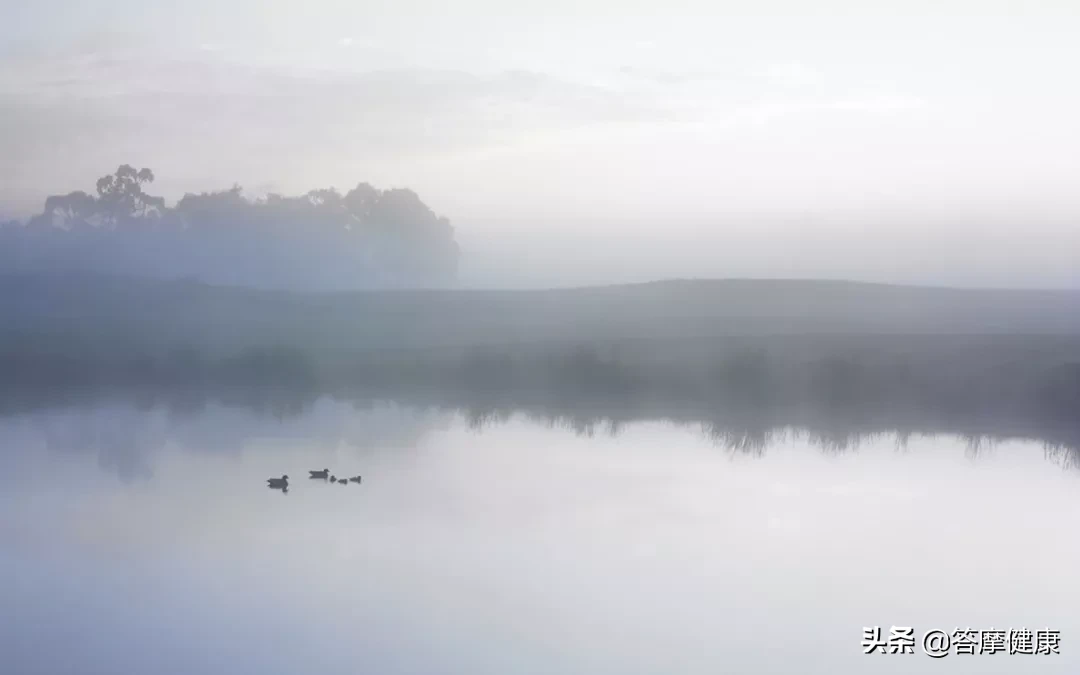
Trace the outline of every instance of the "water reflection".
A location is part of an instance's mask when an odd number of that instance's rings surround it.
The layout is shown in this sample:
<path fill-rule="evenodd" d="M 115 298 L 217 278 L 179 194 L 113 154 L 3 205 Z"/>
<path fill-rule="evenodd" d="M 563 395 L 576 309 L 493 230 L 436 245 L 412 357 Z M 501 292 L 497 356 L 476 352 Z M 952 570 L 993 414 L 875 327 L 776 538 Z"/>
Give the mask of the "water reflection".
<path fill-rule="evenodd" d="M 578 411 L 553 403 L 460 406 L 444 402 L 367 398 L 308 397 L 285 391 L 235 391 L 212 395 L 188 391 L 107 397 L 48 399 L 0 409 L 0 433 L 8 434 L 21 427 L 37 442 L 58 453 L 94 453 L 100 466 L 128 482 L 152 477 L 152 458 L 168 441 L 195 453 L 233 454 L 255 438 L 274 438 L 280 441 L 301 440 L 317 446 L 391 444 L 403 451 L 413 447 L 427 434 L 459 421 L 474 431 L 490 430 L 519 418 L 552 430 L 565 430 L 589 439 L 600 435 L 618 437 L 627 426 L 644 421 L 662 421 L 700 431 L 715 445 L 732 454 L 762 456 L 768 448 L 791 439 L 805 441 L 827 455 L 851 452 L 868 443 L 877 444 L 888 438 L 900 450 L 915 435 L 938 435 L 962 438 L 969 456 L 975 459 L 998 442 L 1028 441 L 1042 445 L 1045 458 L 1066 468 L 1076 468 L 1080 460 L 1080 433 L 1068 428 L 1034 429 L 991 421 L 976 426 L 943 419 L 906 420 L 901 426 L 884 419 L 863 419 L 848 414 L 834 418 L 794 413 L 788 416 L 727 409 L 704 411 L 672 410 L 659 402 L 650 408 L 595 404 Z"/>
<path fill-rule="evenodd" d="M 1041 443 L 878 431 L 679 421 L 633 422 L 631 417 L 551 416 L 538 412 L 477 411 L 318 399 L 287 415 L 207 399 L 196 413 L 117 399 L 29 411 L 0 420 L 0 568 L 6 611 L 0 614 L 5 673 L 341 673 L 511 675 L 522 673 L 825 673 L 1077 673 L 1080 540 L 1068 536 L 1080 516 L 1079 476 L 1050 463 Z M 933 628 L 1050 627 L 1064 634 L 1061 657 L 953 657 L 945 667 L 921 655 L 867 657 L 859 649 L 863 625 Z M 365 480 L 347 490 L 306 477 L 313 466 Z M 266 490 L 268 476 L 290 475 L 289 490 Z"/>

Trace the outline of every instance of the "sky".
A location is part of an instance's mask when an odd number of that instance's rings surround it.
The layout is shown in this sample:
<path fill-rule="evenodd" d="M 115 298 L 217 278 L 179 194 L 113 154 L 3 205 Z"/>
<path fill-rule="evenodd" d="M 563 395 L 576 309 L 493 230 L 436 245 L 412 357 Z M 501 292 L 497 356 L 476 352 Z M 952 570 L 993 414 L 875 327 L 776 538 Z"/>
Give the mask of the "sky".
<path fill-rule="evenodd" d="M 105 6 L 64 0 L 0 0 L 0 216 L 29 216 L 48 194 L 86 188 L 123 162 L 154 169 L 156 192 L 173 201 L 185 193 L 242 185 L 249 196 L 369 182 L 379 187 L 408 186 L 454 223 L 476 283 L 550 284 L 554 269 L 565 282 L 617 281 L 659 276 L 822 276 L 977 285 L 1080 286 L 1080 88 L 1075 86 L 1080 55 L 1080 7 L 1076 2 L 763 0 L 759 2 L 560 0 L 533 2 L 398 0 L 394 2 L 198 0 L 173 5 L 117 0 Z"/>

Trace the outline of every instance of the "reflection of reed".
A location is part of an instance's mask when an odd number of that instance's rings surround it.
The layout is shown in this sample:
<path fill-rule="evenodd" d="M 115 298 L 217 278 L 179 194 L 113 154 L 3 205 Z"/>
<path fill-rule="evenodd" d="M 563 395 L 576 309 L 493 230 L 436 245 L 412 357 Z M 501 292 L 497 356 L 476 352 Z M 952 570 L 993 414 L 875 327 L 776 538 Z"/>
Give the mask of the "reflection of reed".
<path fill-rule="evenodd" d="M 1080 467 L 1080 420 L 1039 426 L 1038 418 L 1004 414 L 997 416 L 928 410 L 923 419 L 912 405 L 895 412 L 866 406 L 840 411 L 830 405 L 750 408 L 746 406 L 706 406 L 694 401 L 656 398 L 647 403 L 589 399 L 577 410 L 572 395 L 531 396 L 529 402 L 492 402 L 485 392 L 476 397 L 464 390 L 426 391 L 410 396 L 400 393 L 390 397 L 367 395 L 346 399 L 358 410 L 389 403 L 423 412 L 402 421 L 421 428 L 426 414 L 457 415 L 473 430 L 480 431 L 507 423 L 516 416 L 541 425 L 588 437 L 600 434 L 618 436 L 628 423 L 656 421 L 699 428 L 706 438 L 733 455 L 763 456 L 769 447 L 789 438 L 803 440 L 829 454 L 857 451 L 860 445 L 890 436 L 902 452 L 912 434 L 957 436 L 965 441 L 967 455 L 974 460 L 991 451 L 995 443 L 1010 440 L 1026 440 L 1044 443 L 1046 459 L 1067 468 Z M 249 391 L 232 389 L 222 395 L 211 391 L 157 392 L 139 397 L 137 403 L 119 390 L 101 398 L 89 396 L 77 403 L 104 405 L 107 411 L 99 419 L 88 413 L 70 417 L 66 428 L 50 415 L 52 426 L 42 427 L 51 448 L 67 452 L 97 451 L 100 464 L 128 480 L 150 475 L 147 455 L 159 449 L 166 441 L 167 429 L 148 433 L 155 419 L 189 423 L 210 405 L 220 405 L 276 419 L 302 419 L 318 398 L 282 389 Z M 278 424 L 264 425 L 248 422 L 232 430 L 227 447 L 241 447 L 247 435 L 271 436 Z M 7 409 L 15 415 L 44 407 L 62 406 L 69 410 L 76 401 L 65 395 L 54 401 L 42 399 Z M 323 441 L 332 440 L 324 426 L 314 425 L 309 432 Z M 125 414 L 115 415 L 118 400 L 137 404 Z"/>
<path fill-rule="evenodd" d="M 1080 468 L 1080 452 L 1075 448 L 1070 448 L 1065 446 L 1052 444 L 1044 444 L 1044 455 L 1049 461 L 1060 464 L 1064 469 L 1073 469 Z"/>
<path fill-rule="evenodd" d="M 174 420 L 195 417 L 210 403 L 244 409 L 280 420 L 302 417 L 323 394 L 364 406 L 381 401 L 462 415 L 474 430 L 504 423 L 516 414 L 582 435 L 617 434 L 627 422 L 658 419 L 685 425 L 703 425 L 715 442 L 734 452 L 761 453 L 781 431 L 795 429 L 826 452 L 845 452 L 876 434 L 894 433 L 900 446 L 911 433 L 955 435 L 970 439 L 969 454 L 978 456 L 987 440 L 1027 439 L 1043 442 L 1073 457 L 1080 442 L 1080 339 L 1018 336 L 977 337 L 915 336 L 822 337 L 774 336 L 738 340 L 640 341 L 623 344 L 529 345 L 401 354 L 353 354 L 333 368 L 297 349 L 252 349 L 216 361 L 187 350 L 113 374 L 118 383 L 105 388 L 108 372 L 78 386 L 61 383 L 91 367 L 72 357 L 47 367 L 41 379 L 22 362 L 8 363 L 34 386 L 0 386 L 0 412 L 13 413 L 119 398 L 146 410 L 165 407 Z"/>

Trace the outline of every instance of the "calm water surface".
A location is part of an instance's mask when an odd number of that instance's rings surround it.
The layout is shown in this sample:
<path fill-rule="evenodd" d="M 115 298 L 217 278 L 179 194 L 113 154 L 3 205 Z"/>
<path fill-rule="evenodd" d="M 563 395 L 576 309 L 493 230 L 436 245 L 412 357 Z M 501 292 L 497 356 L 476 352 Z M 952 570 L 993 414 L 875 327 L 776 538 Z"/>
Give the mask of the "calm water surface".
<path fill-rule="evenodd" d="M 426 413 L 390 406 L 362 410 L 324 400 L 299 418 L 280 420 L 218 406 L 188 416 L 115 404 L 35 413 L 0 420 L 0 634 L 5 672 L 14 675 L 193 673 L 557 674 L 878 673 L 1080 673 L 1080 477 L 1034 442 L 975 447 L 956 438 L 868 438 L 856 448 L 824 450 L 796 434 L 783 435 L 759 452 L 730 451 L 697 429 L 645 422 L 590 436 L 516 417 L 479 430 L 457 415 Z M 862 628 L 876 625 L 932 629 L 1047 628 L 1061 631 L 1061 656 L 988 656 L 862 655 Z M 307 470 L 325 467 L 343 475 L 364 474 L 364 484 L 341 486 L 306 479 Z M 264 479 L 286 473 L 294 479 L 287 495 L 266 488 Z"/>

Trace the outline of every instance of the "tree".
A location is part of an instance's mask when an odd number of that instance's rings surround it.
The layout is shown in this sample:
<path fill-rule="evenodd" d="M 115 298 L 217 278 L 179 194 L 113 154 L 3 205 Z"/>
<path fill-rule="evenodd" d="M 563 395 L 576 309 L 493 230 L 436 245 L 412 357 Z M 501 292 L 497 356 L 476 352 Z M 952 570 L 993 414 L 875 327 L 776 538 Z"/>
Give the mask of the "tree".
<path fill-rule="evenodd" d="M 355 218 L 364 223 L 368 222 L 375 205 L 379 198 L 379 191 L 367 183 L 359 183 L 356 187 L 349 191 L 345 196 L 343 200 L 345 207 Z"/>
<path fill-rule="evenodd" d="M 310 190 L 306 195 L 308 200 L 313 206 L 326 208 L 331 210 L 335 210 L 344 208 L 342 197 L 336 189 L 332 187 L 327 189 L 318 189 Z"/>
<path fill-rule="evenodd" d="M 164 199 L 146 194 L 141 186 L 154 182 L 154 174 L 148 167 L 137 171 L 130 165 L 125 164 L 120 166 L 114 174 L 102 177 L 97 182 L 98 204 L 100 213 L 107 222 L 113 225 L 126 224 L 137 218 L 159 217 L 165 213 Z"/>
<path fill-rule="evenodd" d="M 80 227 L 88 227 L 96 225 L 96 217 L 98 213 L 97 203 L 94 197 L 82 191 L 77 191 L 64 195 L 50 195 L 46 200 L 43 212 L 31 219 L 29 226 L 37 226 L 44 225 L 71 230 Z"/>
<path fill-rule="evenodd" d="M 247 221 L 246 215 L 252 205 L 242 196 L 242 186 L 234 185 L 231 189 L 221 191 L 197 194 L 189 193 L 185 194 L 171 211 L 175 223 L 181 228 L 206 231 L 228 226 L 237 227 Z"/>
<path fill-rule="evenodd" d="M 145 193 L 156 177 L 150 169 L 125 164 L 96 182 L 96 195 L 80 191 L 48 197 L 42 212 L 25 227 L 5 229 L 7 252 L 28 267 L 42 264 L 66 267 L 96 266 L 113 271 L 201 277 L 212 282 L 219 279 L 238 284 L 290 281 L 300 284 L 332 284 L 336 286 L 424 279 L 426 283 L 453 278 L 459 253 L 449 221 L 437 215 L 410 189 L 379 190 L 362 182 L 343 195 L 334 188 L 314 189 L 297 196 L 270 194 L 254 201 L 245 197 L 239 184 L 221 191 L 186 194 L 170 209 L 162 198 Z M 128 236 L 138 230 L 150 235 Z M 77 236 L 58 234 L 72 230 Z"/>

